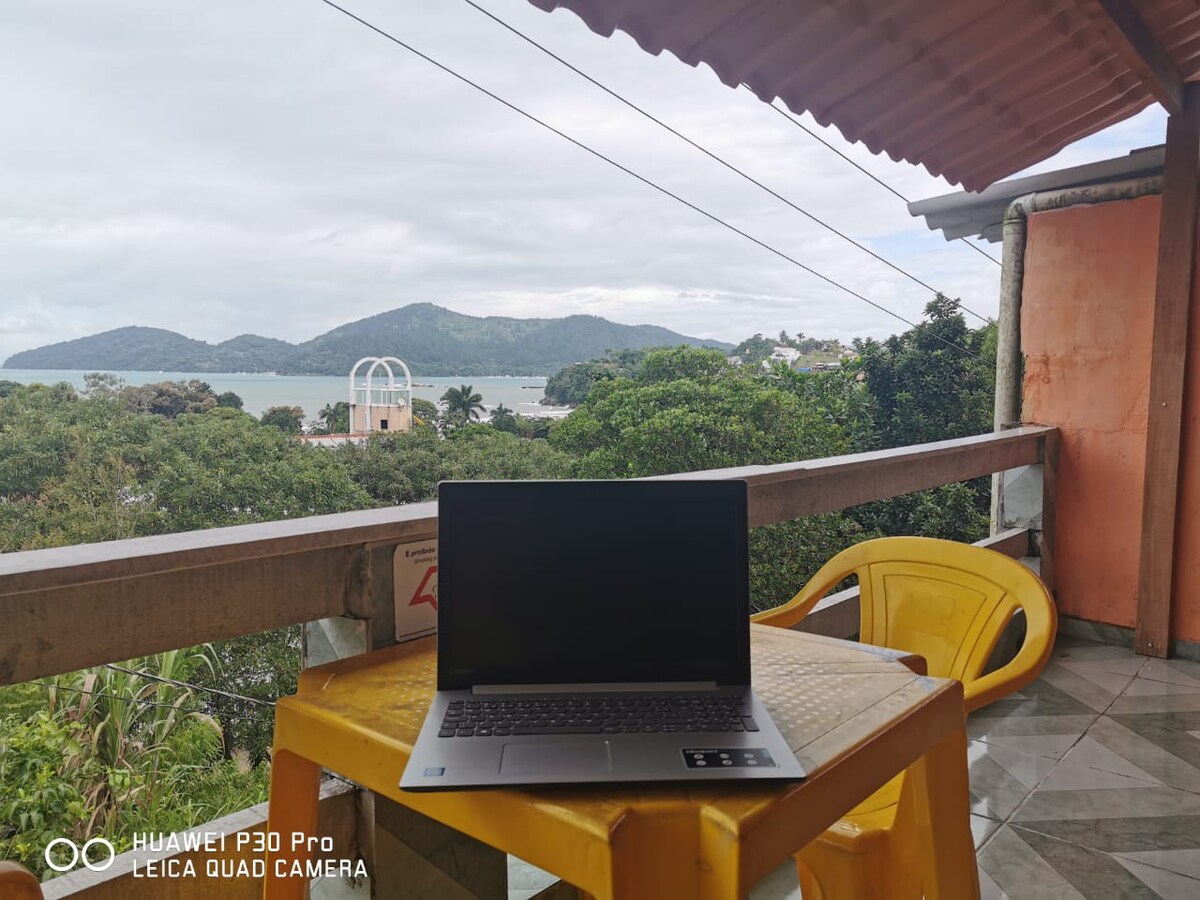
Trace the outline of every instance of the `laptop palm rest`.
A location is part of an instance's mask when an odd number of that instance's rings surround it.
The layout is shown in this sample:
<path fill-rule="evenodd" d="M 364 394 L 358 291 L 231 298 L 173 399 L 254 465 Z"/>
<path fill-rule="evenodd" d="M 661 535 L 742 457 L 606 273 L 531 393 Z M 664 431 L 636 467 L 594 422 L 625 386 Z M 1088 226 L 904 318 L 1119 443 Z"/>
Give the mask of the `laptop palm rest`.
<path fill-rule="evenodd" d="M 522 743 L 508 743 L 503 746 L 499 773 L 507 775 L 535 775 L 542 776 L 554 774 L 606 773 L 612 771 L 610 745 L 608 741 L 588 741 L 571 740 Z"/>

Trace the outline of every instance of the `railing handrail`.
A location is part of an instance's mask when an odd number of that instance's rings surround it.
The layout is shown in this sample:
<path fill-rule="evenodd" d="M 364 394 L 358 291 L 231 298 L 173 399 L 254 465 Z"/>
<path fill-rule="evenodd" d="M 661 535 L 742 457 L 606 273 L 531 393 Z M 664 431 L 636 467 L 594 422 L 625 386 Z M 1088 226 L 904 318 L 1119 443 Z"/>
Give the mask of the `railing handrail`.
<path fill-rule="evenodd" d="M 363 598 L 372 577 L 364 551 L 437 535 L 437 503 L 428 503 L 99 543 L 0 554 L 0 619 L 7 627 L 0 641 L 0 685 L 114 661 L 329 617 L 364 614 Z M 786 521 L 1040 462 L 1045 437 L 1054 433 L 1054 428 L 1027 426 L 985 435 L 791 463 L 682 473 L 662 477 L 744 479 L 748 483 L 751 527 Z"/>

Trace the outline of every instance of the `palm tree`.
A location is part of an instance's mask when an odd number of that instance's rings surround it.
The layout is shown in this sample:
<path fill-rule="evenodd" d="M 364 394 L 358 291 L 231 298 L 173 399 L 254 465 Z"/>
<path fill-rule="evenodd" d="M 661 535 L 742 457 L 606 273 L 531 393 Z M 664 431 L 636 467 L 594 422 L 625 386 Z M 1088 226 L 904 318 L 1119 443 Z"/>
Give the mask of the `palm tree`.
<path fill-rule="evenodd" d="M 446 406 L 446 418 L 451 419 L 458 419 L 465 423 L 473 419 L 478 421 L 481 412 L 485 409 L 481 395 L 473 392 L 473 385 L 462 385 L 458 388 L 450 388 L 442 395 L 441 400 Z"/>

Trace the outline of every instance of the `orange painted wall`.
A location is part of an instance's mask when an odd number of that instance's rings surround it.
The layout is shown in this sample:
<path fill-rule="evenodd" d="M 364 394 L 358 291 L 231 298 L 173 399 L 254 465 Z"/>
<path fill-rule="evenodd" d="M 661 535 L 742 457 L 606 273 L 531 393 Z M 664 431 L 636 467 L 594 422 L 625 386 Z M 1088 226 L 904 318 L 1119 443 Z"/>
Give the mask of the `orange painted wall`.
<path fill-rule="evenodd" d="M 1129 627 L 1135 623 L 1147 408 L 1147 396 L 1160 198 L 1148 198 L 1040 213 L 1029 217 L 1021 320 L 1022 348 L 1025 355 L 1022 420 L 1059 427 L 1062 436 L 1056 534 L 1056 582 L 1060 610 L 1068 615 Z M 1200 619 L 1193 615 L 1175 636 L 1200 639 Z M 1200 532 L 1190 538 L 1200 550 Z"/>

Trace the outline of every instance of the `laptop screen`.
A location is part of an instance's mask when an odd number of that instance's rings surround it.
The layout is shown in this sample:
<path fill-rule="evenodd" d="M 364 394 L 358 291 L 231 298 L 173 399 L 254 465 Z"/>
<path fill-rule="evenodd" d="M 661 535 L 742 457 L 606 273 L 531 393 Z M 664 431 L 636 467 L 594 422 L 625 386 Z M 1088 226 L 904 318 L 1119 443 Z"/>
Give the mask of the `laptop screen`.
<path fill-rule="evenodd" d="M 742 481 L 559 481 L 443 482 L 439 489 L 438 689 L 462 689 L 481 684 L 713 681 L 723 684 L 749 684 L 749 618 L 746 486 Z"/>

